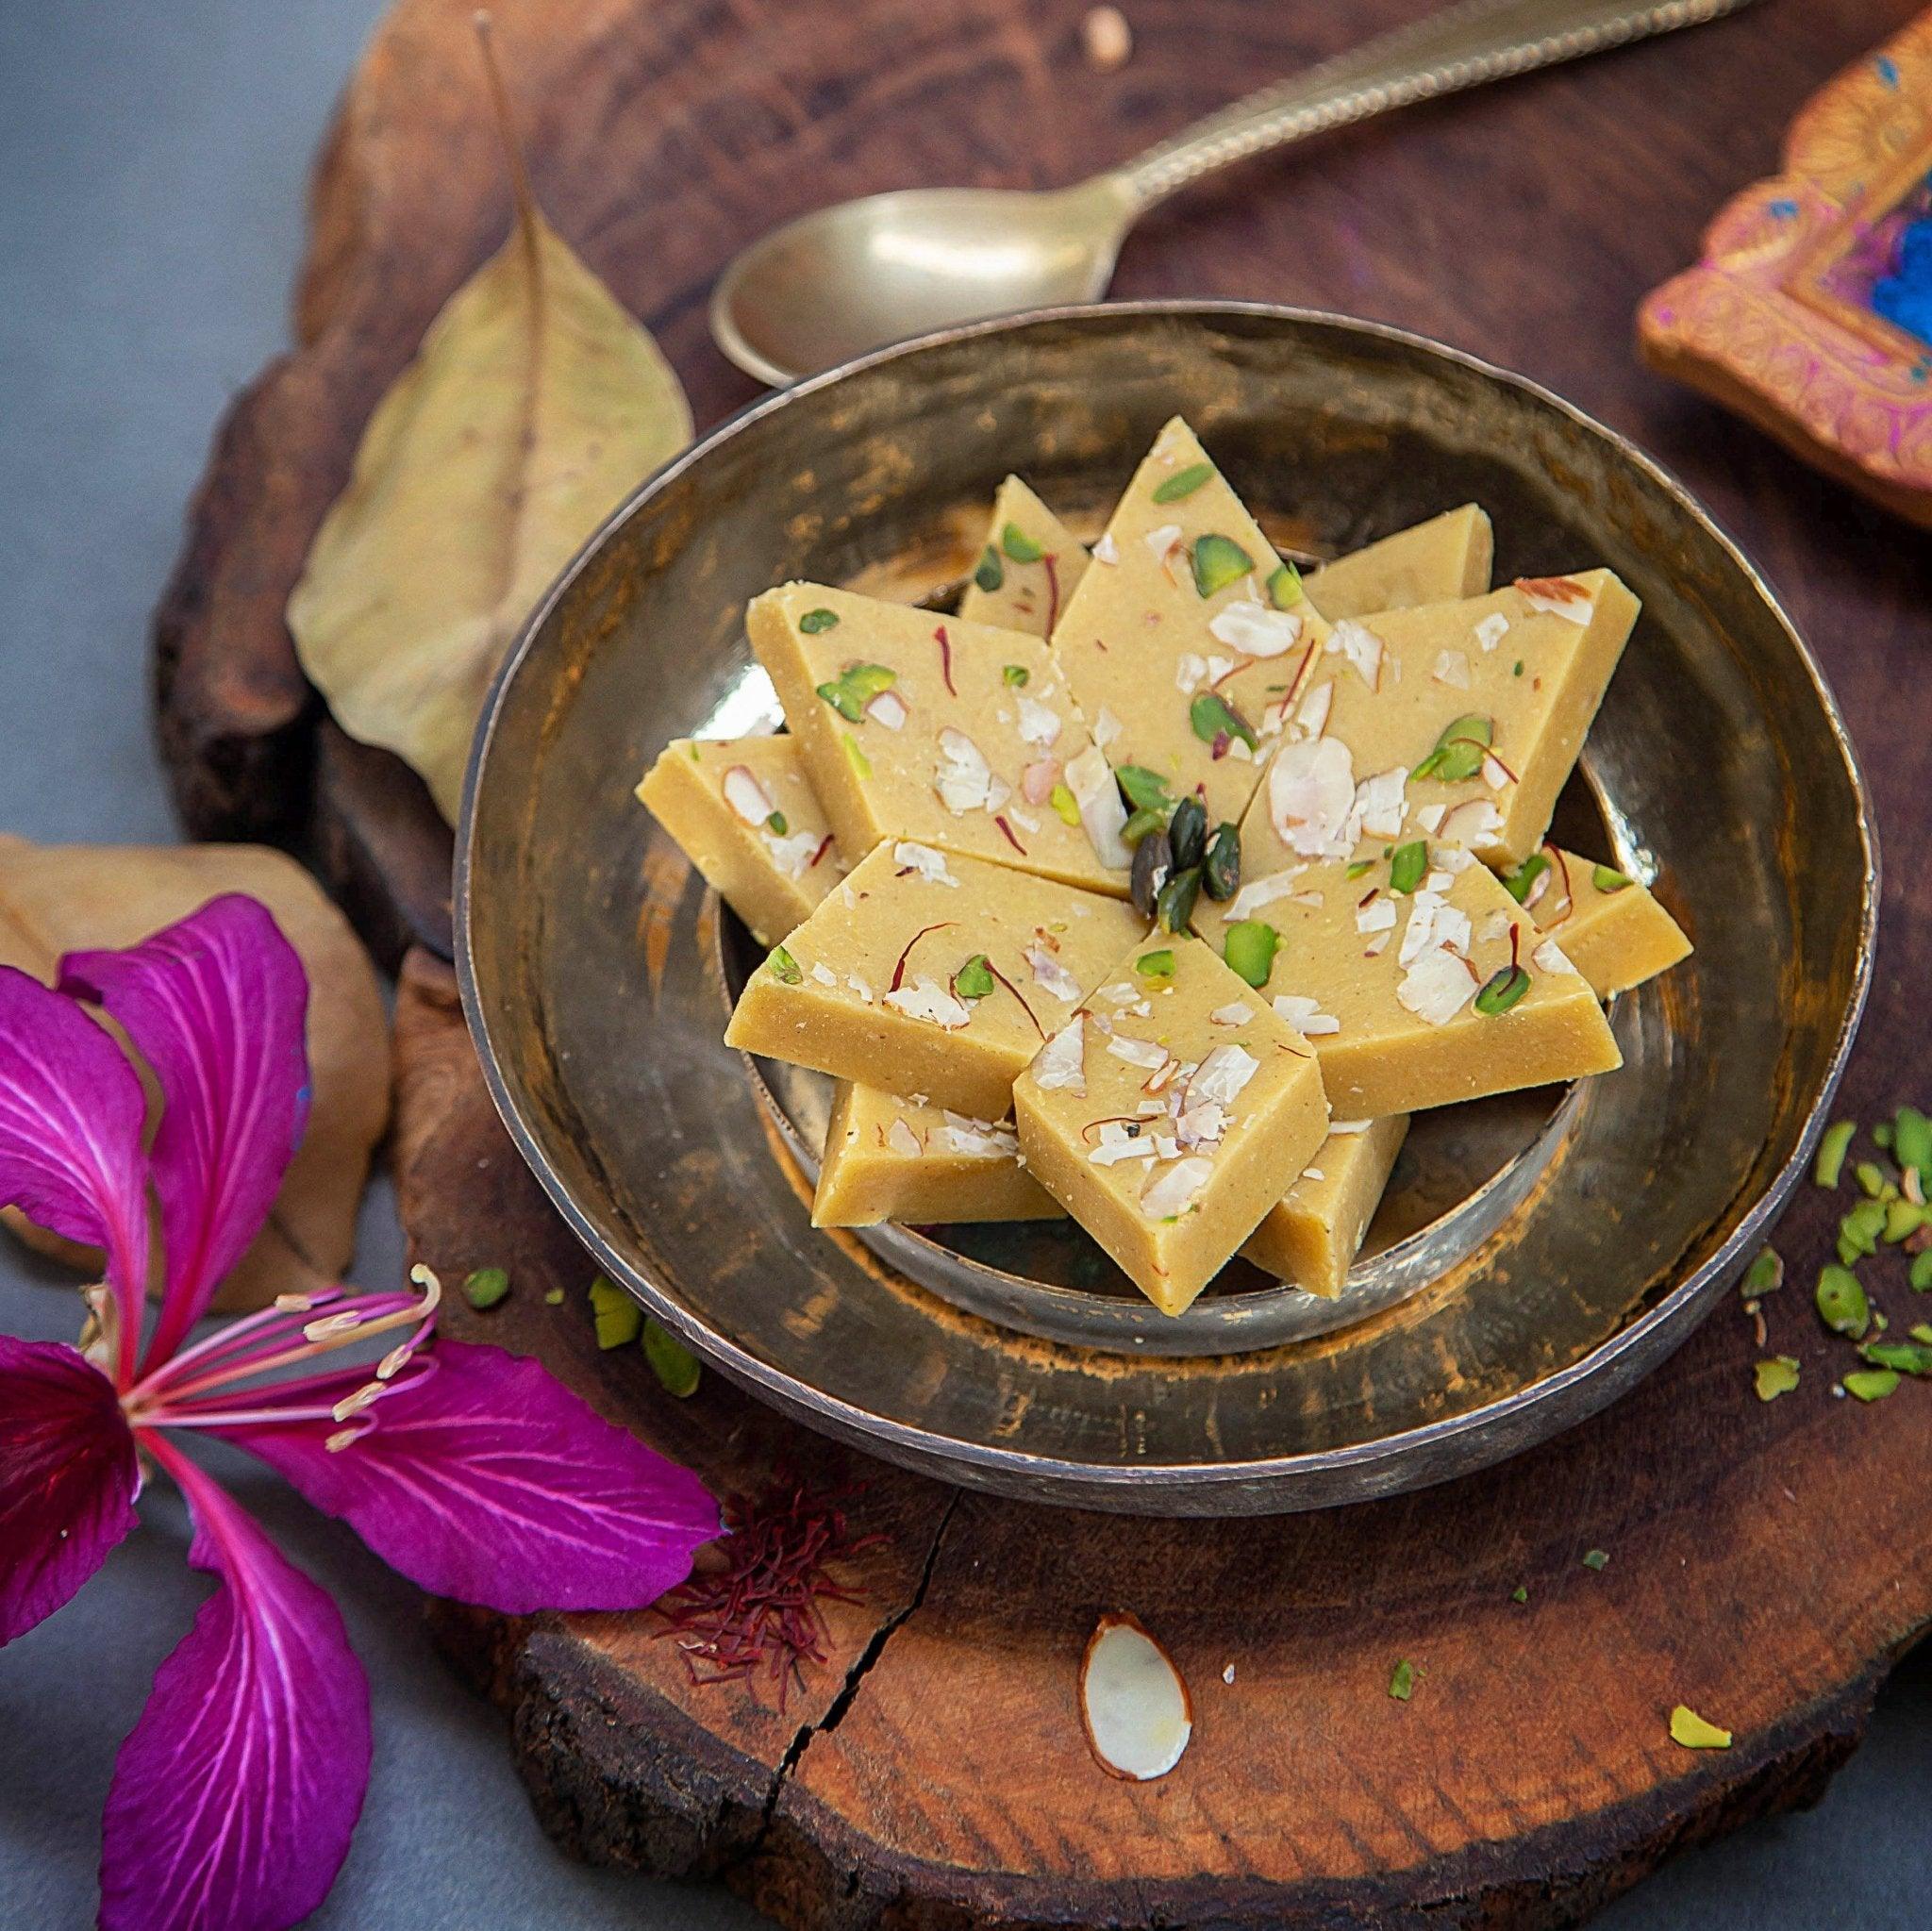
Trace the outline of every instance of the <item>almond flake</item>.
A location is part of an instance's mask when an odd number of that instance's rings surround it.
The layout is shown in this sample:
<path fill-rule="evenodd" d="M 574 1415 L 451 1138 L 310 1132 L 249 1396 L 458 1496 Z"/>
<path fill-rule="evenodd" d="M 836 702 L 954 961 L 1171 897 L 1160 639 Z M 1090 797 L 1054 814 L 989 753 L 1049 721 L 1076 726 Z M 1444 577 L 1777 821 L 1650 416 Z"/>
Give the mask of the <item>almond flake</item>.
<path fill-rule="evenodd" d="M 1533 963 L 1541 971 L 1551 974 L 1575 974 L 1577 970 L 1555 939 L 1546 939 L 1534 949 L 1531 956 Z"/>
<path fill-rule="evenodd" d="M 1477 941 L 1485 944 L 1491 943 L 1507 937 L 1513 925 L 1513 921 L 1507 913 L 1499 908 L 1491 912 L 1475 934 Z"/>
<path fill-rule="evenodd" d="M 1229 904 L 1227 917 L 1234 921 L 1248 919 L 1271 903 L 1296 894 L 1296 882 L 1307 868 L 1304 866 L 1293 866 L 1254 880 L 1242 886 Z"/>
<path fill-rule="evenodd" d="M 901 988 L 885 995 L 884 1004 L 910 1018 L 926 1021 L 949 1031 L 963 1028 L 973 1017 L 970 1007 L 931 978 L 922 974 L 913 986 Z"/>
<path fill-rule="evenodd" d="M 1220 1044 L 1211 1049 L 1189 1082 L 1186 1098 L 1190 1108 L 1205 1101 L 1230 1106 L 1259 1069 L 1259 1060 L 1238 1044 Z"/>
<path fill-rule="evenodd" d="M 942 761 L 935 779 L 935 788 L 949 811 L 959 816 L 974 809 L 992 809 L 994 780 L 987 760 L 972 739 L 950 725 L 940 733 L 939 745 Z"/>
<path fill-rule="evenodd" d="M 1157 1151 L 1153 1139 L 1130 1134 L 1125 1126 L 1110 1121 L 1101 1128 L 1099 1143 L 1088 1154 L 1089 1163 L 1105 1168 L 1131 1159 L 1154 1160 Z"/>
<path fill-rule="evenodd" d="M 1477 984 L 1466 963 L 1453 955 L 1440 950 L 1424 953 L 1408 970 L 1397 987 L 1396 997 L 1402 1007 L 1430 1024 L 1440 1026 L 1451 1021 L 1474 995 Z"/>
<path fill-rule="evenodd" d="M 887 1146 L 908 1158 L 923 1157 L 924 1149 L 918 1136 L 903 1118 L 895 1118 L 886 1136 Z"/>
<path fill-rule="evenodd" d="M 1434 680 L 1448 687 L 1464 690 L 1471 688 L 1471 670 L 1469 660 L 1465 653 L 1456 649 L 1444 649 L 1439 654 L 1431 674 Z"/>
<path fill-rule="evenodd" d="M 1473 854 L 1458 844 L 1444 843 L 1432 845 L 1430 851 L 1430 861 L 1432 865 L 1449 873 L 1457 874 L 1472 868 L 1476 862 Z"/>
<path fill-rule="evenodd" d="M 960 881 L 950 872 L 945 855 L 933 848 L 911 841 L 900 841 L 894 845 L 892 855 L 895 865 L 914 873 L 925 883 L 958 888 Z"/>
<path fill-rule="evenodd" d="M 1118 549 L 1111 531 L 1108 531 L 1092 545 L 1091 554 L 1093 560 L 1105 565 L 1113 566 L 1118 564 L 1119 558 Z"/>
<path fill-rule="evenodd" d="M 1165 1048 L 1154 1042 L 1117 1033 L 1108 1040 L 1108 1051 L 1123 1060 L 1144 1069 L 1158 1069 L 1167 1062 L 1169 1056 Z"/>
<path fill-rule="evenodd" d="M 1332 679 L 1325 679 L 1320 684 L 1313 686 L 1302 699 L 1296 713 L 1296 724 L 1305 737 L 1315 739 L 1323 735 L 1332 707 L 1333 684 Z"/>
<path fill-rule="evenodd" d="M 1209 634 L 1245 658 L 1273 658 L 1287 653 L 1302 637 L 1303 618 L 1292 612 L 1276 610 L 1256 603 L 1237 599 L 1228 603 L 1208 622 Z"/>
<path fill-rule="evenodd" d="M 1508 631 L 1509 625 L 1507 616 L 1498 610 L 1487 616 L 1474 626 L 1474 636 L 1486 655 L 1495 650 Z"/>
<path fill-rule="evenodd" d="M 1587 626 L 1592 619 L 1594 605 L 1592 593 L 1569 576 L 1515 580 L 1514 586 L 1533 609 L 1563 618 L 1580 626 Z"/>
<path fill-rule="evenodd" d="M 1502 814 L 1494 804 L 1487 800 L 1468 800 L 1448 812 L 1439 829 L 1441 838 L 1447 843 L 1465 846 L 1472 845 L 1500 830 L 1503 821 Z"/>
<path fill-rule="evenodd" d="M 1119 740 L 1124 728 L 1120 720 L 1107 706 L 1102 705 L 1094 721 L 1091 734 L 1093 741 L 1104 752 Z"/>
<path fill-rule="evenodd" d="M 848 989 L 854 991 L 864 1004 L 871 1005 L 874 1000 L 874 994 L 872 987 L 865 979 L 857 974 L 847 975 L 846 984 Z"/>
<path fill-rule="evenodd" d="M 1358 1135 L 1366 1131 L 1374 1123 L 1371 1119 L 1330 1121 L 1328 1131 L 1331 1137 Z"/>
<path fill-rule="evenodd" d="M 1197 1155 L 1181 1157 L 1151 1177 L 1141 1192 L 1140 1204 L 1142 1213 L 1150 1218 L 1165 1219 L 1184 1211 L 1212 1176 L 1214 1165 L 1210 1159 Z"/>
<path fill-rule="evenodd" d="M 1383 650 L 1382 639 L 1358 621 L 1345 619 L 1335 625 L 1328 641 L 1328 649 L 1344 654 L 1371 691 L 1378 690 Z"/>
<path fill-rule="evenodd" d="M 1023 954 L 1031 971 L 1034 981 L 1055 998 L 1070 1003 L 1077 1003 L 1082 995 L 1079 984 L 1052 953 L 1036 942 L 1026 947 Z"/>
<path fill-rule="evenodd" d="M 1304 857 L 1343 856 L 1354 841 L 1345 835 L 1357 799 L 1352 757 L 1347 746 L 1338 740 L 1321 738 L 1283 744 L 1270 764 L 1267 782 L 1269 814 L 1275 832 L 1290 849 Z"/>
<path fill-rule="evenodd" d="M 1392 929 L 1396 922 L 1397 912 L 1393 900 L 1379 895 L 1368 905 L 1357 908 L 1356 919 L 1357 932 L 1364 934 L 1387 932 Z"/>
<path fill-rule="evenodd" d="M 1317 999 L 1302 995 L 1284 994 L 1274 997 L 1273 1007 L 1277 1015 L 1306 1037 L 1320 1037 L 1337 1034 L 1341 1030 L 1339 1018 L 1320 1011 Z"/>
<path fill-rule="evenodd" d="M 878 693 L 865 707 L 865 714 L 868 719 L 891 730 L 902 729 L 907 720 L 908 708 L 896 691 L 889 690 Z"/>
<path fill-rule="evenodd" d="M 772 833 L 765 834 L 763 841 L 775 868 L 785 875 L 795 878 L 803 875 L 820 847 L 822 838 L 804 830 L 781 838 Z"/>
<path fill-rule="evenodd" d="M 1018 700 L 1018 734 L 1030 747 L 1042 748 L 1051 746 L 1058 737 L 1063 723 L 1059 715 L 1049 707 L 1022 694 Z"/>
<path fill-rule="evenodd" d="M 1254 1009 L 1244 1002 L 1237 1000 L 1214 1009 L 1209 1015 L 1210 1023 L 1224 1025 L 1241 1025 L 1254 1016 Z"/>
<path fill-rule="evenodd" d="M 837 975 L 822 962 L 815 962 L 810 970 L 810 975 L 814 982 L 826 987 L 831 987 L 837 985 Z"/>
<path fill-rule="evenodd" d="M 1157 562 L 1164 563 L 1168 556 L 1182 536 L 1182 526 L 1176 523 L 1158 526 L 1146 532 L 1143 541 Z"/>
<path fill-rule="evenodd" d="M 1084 1073 L 1084 1016 L 1076 1012 L 1067 1025 L 1051 1036 L 1036 1054 L 1030 1066 L 1036 1085 L 1042 1090 L 1065 1090 L 1076 1097 L 1084 1097 L 1087 1090 Z"/>
<path fill-rule="evenodd" d="M 955 1113 L 948 1109 L 944 1111 L 944 1124 L 933 1131 L 931 1138 L 947 1151 L 968 1157 L 1014 1157 L 1018 1152 L 1018 1138 L 1012 1129 Z"/>
<path fill-rule="evenodd" d="M 1413 813 L 1416 823 L 1425 834 L 1433 835 L 1439 830 L 1447 807 L 1440 802 L 1418 807 Z"/>
<path fill-rule="evenodd" d="M 1355 793 L 1354 809 L 1358 815 L 1362 832 L 1369 837 L 1387 839 L 1400 837 L 1406 809 L 1407 770 L 1398 766 L 1363 780 Z"/>
<path fill-rule="evenodd" d="M 1127 818 L 1117 782 L 1100 746 L 1091 744 L 1065 766 L 1064 776 L 1091 845 L 1103 867 L 1125 871 L 1131 864 L 1133 855 L 1120 836 Z"/>
<path fill-rule="evenodd" d="M 1319 1182 L 1325 1178 L 1324 1171 L 1312 1165 L 1302 1170 L 1301 1179 Z"/>
<path fill-rule="evenodd" d="M 1176 662 L 1174 682 L 1177 690 L 1184 695 L 1191 695 L 1208 677 L 1208 667 L 1204 658 L 1194 653 L 1182 653 Z"/>
<path fill-rule="evenodd" d="M 1189 1745 L 1193 1712 L 1187 1686 L 1166 1652 L 1133 1616 L 1112 1611 L 1101 1618 L 1086 1648 L 1080 1670 L 1079 1702 L 1082 1725 L 1091 1753 L 1106 1773 L 1125 1781 L 1150 1781 L 1172 1771 Z"/>
<path fill-rule="evenodd" d="M 1387 949 L 1392 936 L 1390 931 L 1382 931 L 1375 935 L 1363 949 L 1363 957 L 1367 958 L 1379 957 Z"/>
<path fill-rule="evenodd" d="M 776 807 L 767 791 L 749 767 L 740 764 L 730 767 L 724 775 L 720 789 L 724 800 L 741 821 L 754 826 L 763 824 L 773 814 Z"/>
<path fill-rule="evenodd" d="M 1513 775 L 1504 764 L 1491 753 L 1486 753 L 1481 767 L 1482 779 L 1492 789 L 1500 791 L 1506 786 L 1515 781 Z"/>

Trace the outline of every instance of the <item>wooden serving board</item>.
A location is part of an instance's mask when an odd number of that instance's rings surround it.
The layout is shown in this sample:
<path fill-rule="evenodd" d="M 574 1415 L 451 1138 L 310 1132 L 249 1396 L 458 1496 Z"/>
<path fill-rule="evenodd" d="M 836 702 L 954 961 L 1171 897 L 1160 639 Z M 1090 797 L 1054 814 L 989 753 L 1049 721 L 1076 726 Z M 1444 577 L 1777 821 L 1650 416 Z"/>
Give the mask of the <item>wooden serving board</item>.
<path fill-rule="evenodd" d="M 1402 1500 L 1274 1522 L 1158 1523 L 1041 1510 L 954 1492 L 832 1448 L 708 1377 L 689 1404 L 665 1398 L 636 1350 L 598 1355 L 580 1297 L 589 1271 L 491 1112 L 446 971 L 449 838 L 412 775 L 326 725 L 297 671 L 280 614 L 311 532 L 344 477 L 360 424 L 443 299 L 501 238 L 508 205 L 468 39 L 469 0 L 402 0 L 351 82 L 318 169 L 295 347 L 243 393 L 221 429 L 156 631 L 161 738 L 192 830 L 281 839 L 310 853 L 385 957 L 408 956 L 398 1019 L 402 1209 L 416 1249 L 447 1276 L 505 1264 L 517 1285 L 494 1312 L 453 1308 L 450 1329 L 525 1349 L 727 1492 L 788 1467 L 824 1489 L 866 1482 L 856 1514 L 891 1537 L 857 1564 L 865 1601 L 834 1611 L 832 1658 L 781 1713 L 767 1690 L 694 1686 L 649 1617 L 495 1619 L 439 1608 L 449 1647 L 511 1713 L 513 1744 L 546 1825 L 581 1854 L 658 1872 L 718 1873 L 788 1924 L 1571 1923 L 1687 1842 L 1813 1796 L 1856 1742 L 1883 1673 L 1932 1619 L 1932 1527 L 1917 1502 L 1932 1441 L 1932 1394 L 1913 1385 L 1870 1409 L 1831 1395 L 1848 1354 L 1816 1326 L 1807 1290 L 1841 1206 L 1808 1189 L 1780 1232 L 1794 1283 L 1769 1304 L 1770 1348 L 1725 1310 L 1630 1399 L 1571 1435 L 1485 1476 Z M 1827 663 L 1890 831 L 1916 832 L 1932 782 L 1921 690 L 1932 584 L 1924 542 L 1635 360 L 1629 321 L 1643 291 L 1694 256 L 1702 223 L 1730 191 L 1773 169 L 1782 125 L 1829 73 L 1901 25 L 1907 5 L 1763 3 L 1735 21 L 1355 129 L 1170 205 L 1129 241 L 1119 292 L 1245 295 L 1342 308 L 1412 325 L 1544 379 L 1671 462 L 1765 566 Z M 754 392 L 708 343 L 703 305 L 718 265 L 752 234 L 824 200 L 916 181 L 1058 184 L 1132 151 L 1239 92 L 1422 10 L 1416 0 L 1281 8 L 1257 0 L 1124 1 L 1138 44 L 1120 73 L 1093 75 L 1079 56 L 1080 0 L 851 0 L 839 9 L 676 0 L 503 0 L 497 25 L 547 209 L 586 258 L 657 331 L 708 424 Z M 1148 1788 L 1104 1778 L 1079 1740 L 1074 1670 L 1096 1614 L 1131 1606 L 1169 1641 L 1194 1689 L 1198 1731 L 1178 1772 Z M 1932 1090 L 1920 991 L 1932 966 L 1932 896 L 1907 841 L 1895 841 L 1877 988 L 1844 1109 L 1865 1119 Z M 1729 1753 L 1687 1754 L 1664 1734 L 1679 1700 L 1738 1732 Z M 1765 1351 L 1804 1359 L 1799 1390 L 1759 1406 L 1750 1366 Z M 1898 1326 L 1918 1318 L 1895 1256 L 1867 1268 Z M 1409 1705 L 1385 1694 L 1400 1657 L 1423 1670 Z"/>

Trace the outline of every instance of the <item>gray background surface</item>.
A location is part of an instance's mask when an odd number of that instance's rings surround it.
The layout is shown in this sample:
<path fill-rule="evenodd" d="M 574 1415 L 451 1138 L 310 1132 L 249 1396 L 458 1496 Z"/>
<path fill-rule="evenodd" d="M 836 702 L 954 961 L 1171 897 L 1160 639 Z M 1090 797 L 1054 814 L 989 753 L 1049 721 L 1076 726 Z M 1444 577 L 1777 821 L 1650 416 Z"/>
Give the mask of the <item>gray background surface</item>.
<path fill-rule="evenodd" d="M 155 841 L 175 834 L 147 722 L 145 630 L 215 419 L 232 393 L 286 338 L 285 302 L 300 246 L 305 173 L 335 93 L 379 10 L 378 0 L 169 0 L 141 8 L 81 0 L 0 0 L 0 828 L 47 841 Z M 719 1889 L 653 1883 L 570 1864 L 538 1832 L 510 1767 L 497 1718 L 453 1684 L 422 1634 L 414 1596 L 341 1529 L 230 1457 L 239 1491 L 298 1562 L 336 1592 L 373 1683 L 376 1751 L 368 1802 L 341 1878 L 313 1923 L 343 1931 L 465 1927 L 752 1925 L 763 1922 Z M 0 1927 L 50 1931 L 92 1920 L 99 1815 L 116 1751 L 161 1659 L 188 1626 L 208 1585 L 186 1569 L 184 1510 L 161 1483 L 142 1502 L 143 1525 L 72 1605 L 0 1655 Z M 1932 1848 L 1932 1661 L 1922 1652 L 1884 1691 L 1868 1742 L 1819 1808 L 1690 1854 L 1595 1921 L 1607 1931 L 1764 1931 L 1856 1924 L 1880 1931 L 1932 1923 L 1924 1873 Z M 0 1242 L 0 1329 L 37 1339 L 73 1338 L 80 1311 L 59 1277 Z M 401 1262 L 391 1200 L 379 1187 L 369 1200 L 356 1278 L 391 1285 Z"/>

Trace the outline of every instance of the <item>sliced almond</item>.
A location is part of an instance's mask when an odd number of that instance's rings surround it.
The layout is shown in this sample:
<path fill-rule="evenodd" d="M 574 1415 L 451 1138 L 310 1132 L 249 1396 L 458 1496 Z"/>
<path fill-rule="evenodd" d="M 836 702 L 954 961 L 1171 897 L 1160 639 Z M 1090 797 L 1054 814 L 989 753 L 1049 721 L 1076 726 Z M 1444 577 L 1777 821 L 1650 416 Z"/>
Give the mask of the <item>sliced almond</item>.
<path fill-rule="evenodd" d="M 723 796 L 735 814 L 745 824 L 754 826 L 763 824 L 777 807 L 756 775 L 746 765 L 739 764 L 729 768 L 724 775 L 721 787 Z"/>
<path fill-rule="evenodd" d="M 1131 1612 L 1108 1612 L 1100 1618 L 1083 1656 L 1080 1675 L 1080 1711 L 1087 1742 L 1097 1763 L 1108 1774 L 1125 1781 L 1151 1781 L 1174 1770 L 1191 1740 L 1193 1713 L 1187 1684 L 1166 1651 Z"/>

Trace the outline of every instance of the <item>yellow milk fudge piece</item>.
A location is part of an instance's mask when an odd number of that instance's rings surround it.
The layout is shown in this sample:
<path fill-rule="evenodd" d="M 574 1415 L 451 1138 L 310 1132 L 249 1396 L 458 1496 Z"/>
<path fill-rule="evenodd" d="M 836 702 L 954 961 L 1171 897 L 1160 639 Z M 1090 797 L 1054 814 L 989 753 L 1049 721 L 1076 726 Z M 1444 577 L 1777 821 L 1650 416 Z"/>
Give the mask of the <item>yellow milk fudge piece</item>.
<path fill-rule="evenodd" d="M 903 840 L 878 844 L 747 980 L 724 1038 L 731 1046 L 884 1090 L 915 1094 L 974 1119 L 1001 1120 L 1009 1113 L 1011 1084 L 1035 1052 L 1100 980 L 1142 925 L 1128 905 L 1009 869 Z"/>
<path fill-rule="evenodd" d="M 1481 597 L 1341 620 L 1328 633 L 1323 650 L 1296 669 L 1283 748 L 1271 762 L 1299 775 L 1318 757 L 1330 782 L 1343 770 L 1357 784 L 1372 780 L 1401 797 L 1418 825 L 1498 864 L 1521 862 L 1540 843 L 1637 615 L 1639 602 L 1609 571 L 1595 570 L 1566 577 L 1524 580 Z M 1314 842 L 1311 833 L 1295 841 L 1298 850 Z"/>
<path fill-rule="evenodd" d="M 677 740 L 667 745 L 635 792 L 696 869 L 744 922 L 759 943 L 771 946 L 806 919 L 845 871 L 837 842 L 802 765 L 796 740 L 783 735 L 737 740 Z"/>
<path fill-rule="evenodd" d="M 917 1224 L 1055 1218 L 1065 1211 L 1029 1174 L 1021 1160 L 1013 1124 L 975 1119 L 907 1097 L 841 1080 L 836 1091 L 811 1216 L 816 1226 L 864 1226 L 891 1221 Z"/>
<path fill-rule="evenodd" d="M 1320 568 L 1306 576 L 1307 593 L 1330 622 L 1437 602 L 1476 597 L 1490 589 L 1494 540 L 1489 516 L 1472 503 L 1405 528 Z"/>
<path fill-rule="evenodd" d="M 1196 902 L 1192 923 L 1247 980 L 1284 1007 L 1317 1050 L 1330 1104 L 1340 1118 L 1376 1118 L 1615 1069 L 1622 1057 L 1591 987 L 1544 938 L 1497 878 L 1462 848 L 1380 831 L 1372 815 L 1367 836 L 1342 858 L 1308 859 L 1284 847 L 1271 821 L 1265 786 L 1241 824 L 1242 884 L 1227 903 Z"/>
<path fill-rule="evenodd" d="M 1194 938 L 1157 934 L 1138 944 L 1035 1057 L 1013 1089 L 1019 1140 L 1029 1169 L 1164 1313 L 1182 1312 L 1279 1201 L 1326 1137 L 1329 1114 L 1309 1044 Z"/>
<path fill-rule="evenodd" d="M 985 544 L 958 606 L 961 619 L 1010 629 L 1047 639 L 1060 611 L 1089 568 L 1088 552 L 1021 477 L 1008 475 L 997 492 Z"/>
<path fill-rule="evenodd" d="M 1013 866 L 1086 888 L 1125 895 L 1130 855 L 1108 824 L 1097 847 L 1080 813 L 1081 776 L 1094 768 L 1115 805 L 1119 799 L 1050 647 L 1039 638 L 808 583 L 794 583 L 762 594 L 748 607 L 747 628 L 754 651 L 770 675 L 832 825 L 846 851 L 863 854 L 884 838 L 902 838 Z"/>
<path fill-rule="evenodd" d="M 1198 791 L 1212 821 L 1238 819 L 1255 785 L 1266 736 L 1282 726 L 1278 699 L 1312 645 L 1318 654 L 1329 627 L 1183 422 L 1168 422 L 1129 484 L 1052 637 L 1055 650 L 1101 748 L 1113 765 L 1150 769 L 1178 796 Z"/>
<path fill-rule="evenodd" d="M 1244 1257 L 1284 1280 L 1328 1299 L 1339 1294 L 1383 1194 L 1410 1122 L 1405 1114 L 1375 1120 L 1332 1122 L 1328 1137 L 1284 1199 L 1274 1207 L 1241 1250 Z"/>
<path fill-rule="evenodd" d="M 1678 963 L 1692 952 L 1691 942 L 1670 914 L 1646 888 L 1613 867 L 1547 845 L 1504 877 L 1504 884 L 1532 916 L 1540 930 L 1553 939 L 1601 999 L 1626 990 Z"/>

